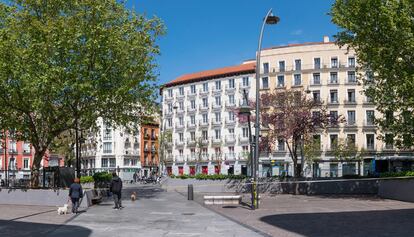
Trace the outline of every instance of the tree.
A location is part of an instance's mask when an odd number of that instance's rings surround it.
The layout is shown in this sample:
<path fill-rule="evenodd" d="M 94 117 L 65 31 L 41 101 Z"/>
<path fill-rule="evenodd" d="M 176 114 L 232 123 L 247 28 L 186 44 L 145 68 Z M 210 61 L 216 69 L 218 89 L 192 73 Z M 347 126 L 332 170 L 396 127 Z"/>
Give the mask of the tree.
<path fill-rule="evenodd" d="M 159 154 L 160 159 L 161 171 L 163 171 L 163 168 L 166 164 L 167 160 L 166 155 L 168 150 L 171 149 L 171 146 L 169 145 L 172 140 L 172 131 L 170 130 L 166 130 L 162 132 L 161 131 L 159 138 L 159 150 L 160 156 Z"/>
<path fill-rule="evenodd" d="M 332 21 L 340 27 L 341 31 L 335 36 L 339 45 L 354 49 L 358 58 L 359 70 L 359 80 L 365 83 L 365 93 L 375 104 L 377 110 L 386 116 L 382 117 L 376 116 L 376 122 L 385 133 L 393 134 L 397 141 L 397 146 L 405 148 L 414 146 L 414 141 L 413 137 L 414 131 L 414 93 L 414 52 L 414 2 L 410 0 L 357 0 L 353 1 L 345 0 L 336 0 L 331 10 Z M 363 75 L 362 71 L 367 71 L 367 75 Z"/>
<path fill-rule="evenodd" d="M 265 93 L 261 95 L 261 109 L 260 114 L 261 126 L 266 128 L 267 132 L 262 134 L 260 149 L 263 150 L 266 148 L 270 151 L 275 149 L 275 145 L 281 138 L 287 146 L 293 162 L 294 172 L 294 177 L 299 177 L 303 169 L 303 164 L 298 165 L 298 158 L 301 144 L 307 136 L 325 128 L 330 123 L 337 123 L 339 118 L 330 118 L 326 111 L 325 107 L 320 103 L 306 97 L 303 92 L 295 90 L 288 90 L 284 91 L 277 91 Z"/>
<path fill-rule="evenodd" d="M 71 167 L 76 164 L 75 163 L 75 145 L 76 147 L 74 132 L 73 130 L 67 130 L 59 135 L 57 138 L 55 138 L 49 149 L 51 152 L 56 153 L 63 156 L 65 165 L 67 167 Z"/>
<path fill-rule="evenodd" d="M 365 153 L 364 149 L 358 147 L 355 143 L 355 141 L 350 141 L 342 139 L 340 139 L 334 143 L 333 146 L 332 152 L 335 158 L 336 159 L 341 162 L 356 162 L 358 165 L 357 171 L 359 176 L 360 172 L 360 163 Z"/>
<path fill-rule="evenodd" d="M 124 4 L 114 0 L 71 0 L 40 1 L 34 0 L 12 0 L 0 4 L 0 108 L 0 116 L 4 121 L 2 129 L 16 129 L 21 140 L 28 140 L 35 149 L 32 171 L 33 185 L 38 186 L 38 172 L 42 158 L 53 142 L 60 134 L 71 129 L 84 129 L 97 126 L 96 120 L 100 117 L 107 123 L 126 126 L 139 123 L 143 111 L 150 114 L 156 107 L 152 105 L 156 94 L 155 82 L 156 78 L 154 57 L 160 52 L 155 42 L 159 35 L 163 33 L 163 27 L 158 18 L 148 19 L 125 8 Z"/>

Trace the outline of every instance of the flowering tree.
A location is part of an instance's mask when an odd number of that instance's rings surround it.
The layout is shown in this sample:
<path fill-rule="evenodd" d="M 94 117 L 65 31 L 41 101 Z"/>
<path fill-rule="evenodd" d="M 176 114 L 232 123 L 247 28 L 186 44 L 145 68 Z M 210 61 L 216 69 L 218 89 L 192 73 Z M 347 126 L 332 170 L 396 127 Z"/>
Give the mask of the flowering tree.
<path fill-rule="evenodd" d="M 319 130 L 325 130 L 328 124 L 337 124 L 341 119 L 337 117 L 330 117 L 325 108 L 320 102 L 307 98 L 305 94 L 301 91 L 295 90 L 286 90 L 282 91 L 275 91 L 261 94 L 261 103 L 260 118 L 262 130 L 262 134 L 259 147 L 261 153 L 266 152 L 270 152 L 275 149 L 278 141 L 283 140 L 287 147 L 293 162 L 294 170 L 294 176 L 298 178 L 301 174 L 303 164 L 298 165 L 298 156 L 299 150 L 304 139 L 308 135 L 316 132 Z M 254 103 L 250 103 L 250 107 L 254 108 Z M 244 116 L 240 121 L 246 121 Z"/>

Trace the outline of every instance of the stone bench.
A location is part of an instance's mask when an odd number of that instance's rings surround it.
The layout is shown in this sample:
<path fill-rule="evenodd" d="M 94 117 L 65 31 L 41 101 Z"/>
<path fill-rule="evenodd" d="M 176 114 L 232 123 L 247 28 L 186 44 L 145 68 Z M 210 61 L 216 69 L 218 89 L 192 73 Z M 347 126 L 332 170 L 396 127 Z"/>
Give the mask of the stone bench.
<path fill-rule="evenodd" d="M 236 204 L 240 204 L 242 199 L 243 198 L 239 195 L 236 195 L 232 196 L 204 196 L 204 204 L 209 205 L 221 205 Z"/>

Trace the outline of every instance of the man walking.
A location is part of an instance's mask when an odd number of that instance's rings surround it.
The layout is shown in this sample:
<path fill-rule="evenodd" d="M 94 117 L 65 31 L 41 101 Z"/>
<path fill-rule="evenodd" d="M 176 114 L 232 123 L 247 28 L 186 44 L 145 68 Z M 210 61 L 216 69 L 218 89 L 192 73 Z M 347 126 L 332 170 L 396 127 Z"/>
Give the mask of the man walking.
<path fill-rule="evenodd" d="M 122 208 L 121 200 L 122 184 L 122 180 L 118 177 L 116 173 L 115 172 L 111 175 L 113 176 L 112 180 L 110 184 L 110 192 L 114 193 L 113 194 L 114 201 L 115 205 L 114 209 L 118 209 Z"/>
<path fill-rule="evenodd" d="M 78 210 L 79 204 L 79 199 L 82 198 L 83 198 L 83 192 L 82 187 L 81 187 L 79 178 L 75 178 L 74 183 L 71 184 L 69 191 L 69 197 L 71 198 L 72 204 L 72 213 L 76 214 Z"/>

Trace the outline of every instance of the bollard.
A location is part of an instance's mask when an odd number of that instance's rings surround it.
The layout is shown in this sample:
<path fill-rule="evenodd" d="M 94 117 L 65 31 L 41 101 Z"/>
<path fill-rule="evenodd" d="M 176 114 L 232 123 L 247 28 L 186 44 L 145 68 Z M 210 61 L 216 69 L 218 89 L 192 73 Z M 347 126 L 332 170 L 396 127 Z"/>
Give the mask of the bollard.
<path fill-rule="evenodd" d="M 188 200 L 194 200 L 193 186 L 194 185 L 190 184 L 188 186 Z"/>

